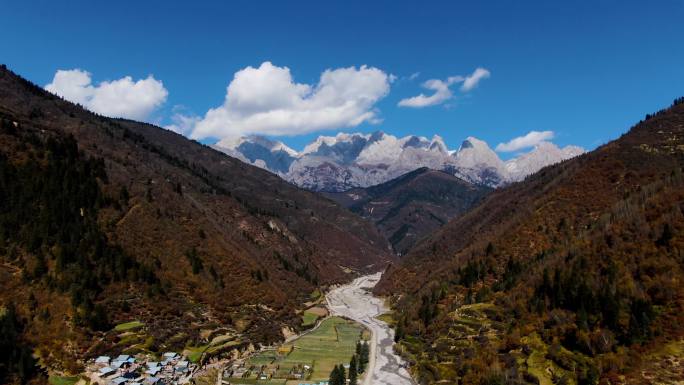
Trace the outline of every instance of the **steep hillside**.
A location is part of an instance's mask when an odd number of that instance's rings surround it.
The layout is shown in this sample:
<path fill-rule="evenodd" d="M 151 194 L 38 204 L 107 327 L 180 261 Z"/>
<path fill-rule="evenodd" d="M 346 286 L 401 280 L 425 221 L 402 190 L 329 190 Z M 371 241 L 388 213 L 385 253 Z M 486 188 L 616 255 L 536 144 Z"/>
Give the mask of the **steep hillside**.
<path fill-rule="evenodd" d="M 407 255 L 399 265 L 391 267 L 378 286 L 376 292 L 393 295 L 401 350 L 415 364 L 413 368 L 421 382 L 506 383 L 567 383 L 594 384 L 601 378 L 601 383 L 669 383 L 684 376 L 681 366 L 684 330 L 684 273 L 683 269 L 684 231 L 684 99 L 678 99 L 672 107 L 645 119 L 620 138 L 586 155 L 544 169 L 522 182 L 492 193 L 481 205 L 451 222 Z"/>
<path fill-rule="evenodd" d="M 424 237 L 432 233 L 451 219 L 465 212 L 479 202 L 491 189 L 484 186 L 474 185 L 447 173 L 426 168 L 420 168 L 390 181 L 368 188 L 355 188 L 342 193 L 326 193 L 325 195 L 376 223 L 379 229 L 391 243 L 396 253 L 403 255 Z"/>
<path fill-rule="evenodd" d="M 380 270 L 390 259 L 387 243 L 371 224 L 326 199 L 300 189 L 271 174 L 171 132 L 148 124 L 99 117 L 49 93 L 0 67 L 0 262 L 0 322 L 3 332 L 1 343 L 17 348 L 0 353 L 0 378 L 13 383 L 31 377 L 33 352 L 43 367 L 66 373 L 76 371 L 81 359 L 105 352 L 159 351 L 197 345 L 220 332 L 236 337 L 236 345 L 281 339 L 281 326 L 298 327 L 301 321 L 295 312 L 317 287 L 348 279 L 353 273 Z M 112 326 L 135 319 L 145 324 L 133 337 L 111 331 Z"/>

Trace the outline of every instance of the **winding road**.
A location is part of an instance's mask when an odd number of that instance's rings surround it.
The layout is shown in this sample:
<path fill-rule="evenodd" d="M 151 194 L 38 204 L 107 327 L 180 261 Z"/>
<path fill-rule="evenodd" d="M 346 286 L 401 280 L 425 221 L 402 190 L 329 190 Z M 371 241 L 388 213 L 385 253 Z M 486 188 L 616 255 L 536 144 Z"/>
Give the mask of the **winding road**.
<path fill-rule="evenodd" d="M 361 385 L 416 385 L 406 369 L 404 361 L 393 352 L 393 345 L 394 331 L 384 322 L 377 319 L 376 317 L 387 311 L 383 300 L 372 295 L 370 291 L 380 279 L 381 273 L 359 277 L 350 284 L 337 287 L 330 291 L 326 296 L 327 303 L 332 314 L 346 317 L 362 324 L 370 330 L 371 334 L 369 362 L 366 375 Z"/>

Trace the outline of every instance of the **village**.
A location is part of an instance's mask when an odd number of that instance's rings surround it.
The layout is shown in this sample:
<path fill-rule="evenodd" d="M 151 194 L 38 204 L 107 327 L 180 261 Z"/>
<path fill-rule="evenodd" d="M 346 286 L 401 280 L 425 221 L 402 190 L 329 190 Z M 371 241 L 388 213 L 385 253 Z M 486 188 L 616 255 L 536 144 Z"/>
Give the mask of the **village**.
<path fill-rule="evenodd" d="M 194 384 L 197 377 L 207 377 L 208 373 L 214 373 L 206 368 L 190 362 L 188 358 L 174 352 L 167 352 L 162 355 L 162 360 L 153 360 L 146 356 L 135 357 L 130 355 L 120 355 L 116 357 L 100 356 L 88 363 L 85 373 L 91 384 L 108 385 L 171 385 Z M 284 384 L 289 380 L 303 380 L 297 385 L 328 385 L 327 381 L 306 382 L 306 378 L 313 374 L 312 365 L 298 364 L 293 366 L 281 365 L 272 362 L 259 365 L 254 362 L 262 362 L 263 357 L 273 351 L 272 348 L 265 348 L 248 357 L 231 360 L 222 360 L 211 363 L 208 367 L 217 368 L 216 385 Z"/>
<path fill-rule="evenodd" d="M 149 361 L 128 355 L 120 355 L 114 358 L 103 356 L 98 357 L 87 366 L 86 376 L 90 378 L 92 384 L 109 385 L 175 385 L 188 383 L 197 366 L 175 352 L 167 352 L 162 355 L 162 361 Z"/>
<path fill-rule="evenodd" d="M 332 374 L 339 367 L 349 374 L 352 358 L 365 357 L 364 365 L 357 361 L 358 384 L 368 384 L 367 380 L 360 380 L 371 375 L 367 371 L 368 353 L 372 340 L 373 319 L 369 318 L 381 314 L 384 310 L 381 302 L 373 303 L 373 311 L 359 310 L 364 316 L 360 318 L 355 312 L 358 304 L 368 304 L 366 287 L 378 281 L 376 276 L 368 276 L 357 279 L 353 283 L 334 288 L 328 295 L 319 297 L 301 312 L 302 322 L 306 329 L 298 335 L 293 335 L 284 342 L 274 346 L 244 344 L 243 340 L 234 336 L 221 335 L 207 340 L 207 344 L 200 346 L 186 346 L 181 353 L 170 351 L 162 353 L 141 352 L 137 354 L 125 352 L 117 356 L 102 356 L 92 359 L 86 363 L 85 371 L 80 377 L 86 385 L 327 385 Z M 144 324 L 138 320 L 117 325 L 115 329 L 125 337 L 137 333 L 143 335 Z M 388 326 L 383 322 L 377 321 L 380 328 L 375 333 L 387 334 Z M 391 342 L 385 348 L 391 353 Z M 404 373 L 405 369 L 398 367 L 396 371 Z M 351 303 L 354 309 L 347 307 Z"/>

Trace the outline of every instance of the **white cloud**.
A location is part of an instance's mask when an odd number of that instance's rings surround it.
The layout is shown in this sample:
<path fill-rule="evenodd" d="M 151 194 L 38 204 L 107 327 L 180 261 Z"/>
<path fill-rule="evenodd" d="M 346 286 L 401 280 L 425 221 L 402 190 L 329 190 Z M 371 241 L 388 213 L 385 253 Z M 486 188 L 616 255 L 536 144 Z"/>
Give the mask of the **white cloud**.
<path fill-rule="evenodd" d="M 415 72 L 413 73 L 409 76 L 409 80 L 414 80 L 420 76 L 420 72 Z"/>
<path fill-rule="evenodd" d="M 380 121 L 374 106 L 376 102 L 389 93 L 391 77 L 381 70 L 368 66 L 328 69 L 322 73 L 317 84 L 313 85 L 297 83 L 293 80 L 289 68 L 275 66 L 269 62 L 264 62 L 258 68 L 248 67 L 236 72 L 233 79 L 227 88 L 227 94 L 223 105 L 211 109 L 195 123 L 190 137 L 198 139 L 209 137 L 225 138 L 249 134 L 278 135 L 297 135 L 322 130 L 356 126 L 364 122 L 376 123 Z"/>
<path fill-rule="evenodd" d="M 451 77 L 444 81 L 437 79 L 432 79 L 425 81 L 422 85 L 425 89 L 434 90 L 433 94 L 428 96 L 422 93 L 416 96 L 400 100 L 397 106 L 406 107 L 420 108 L 440 104 L 453 97 L 453 94 L 449 87 L 454 83 L 463 81 L 464 77 L 456 76 L 455 77 Z"/>
<path fill-rule="evenodd" d="M 471 90 L 476 87 L 481 80 L 490 77 L 490 72 L 483 68 L 478 67 L 472 74 L 466 77 L 461 87 L 461 91 L 466 92 Z"/>
<path fill-rule="evenodd" d="M 496 146 L 495 150 L 499 152 L 511 152 L 535 146 L 542 142 L 550 140 L 554 137 L 554 131 L 531 131 L 523 136 L 517 137 L 505 143 L 500 143 Z"/>
<path fill-rule="evenodd" d="M 186 115 L 175 110 L 171 118 L 172 124 L 165 126 L 166 129 L 170 130 L 182 135 L 186 135 L 190 134 L 195 126 L 201 119 L 199 117 L 191 115 Z M 176 110 L 176 108 L 173 109 Z"/>
<path fill-rule="evenodd" d="M 461 76 L 456 76 L 450 77 L 446 80 L 432 79 L 425 81 L 422 85 L 423 88 L 434 91 L 434 93 L 428 96 L 423 93 L 413 97 L 403 99 L 399 101 L 398 106 L 405 107 L 419 108 L 441 104 L 453 97 L 453 92 L 449 87 L 455 83 L 463 82 L 460 89 L 464 93 L 469 91 L 476 87 L 480 80 L 490 77 L 490 72 L 483 68 L 478 67 L 473 73 L 465 77 Z M 420 75 L 415 73 L 410 76 L 411 81 Z"/>
<path fill-rule="evenodd" d="M 146 78 L 135 81 L 129 76 L 111 81 L 104 81 L 95 86 L 92 83 L 91 73 L 78 69 L 71 70 L 58 70 L 55 74 L 51 83 L 46 85 L 45 89 L 72 102 L 77 103 L 94 112 L 111 117 L 120 117 L 141 120 L 147 119 L 151 113 L 165 102 L 168 94 L 161 81 L 157 80 L 151 75 Z"/>

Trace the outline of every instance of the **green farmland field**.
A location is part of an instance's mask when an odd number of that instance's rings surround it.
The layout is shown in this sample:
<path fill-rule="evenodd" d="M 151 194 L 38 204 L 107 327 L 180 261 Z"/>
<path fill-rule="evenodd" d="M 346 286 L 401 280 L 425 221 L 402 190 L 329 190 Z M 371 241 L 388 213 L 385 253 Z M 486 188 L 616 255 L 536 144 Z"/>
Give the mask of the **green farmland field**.
<path fill-rule="evenodd" d="M 269 350 L 257 353 L 250 358 L 248 364 L 257 367 L 264 365 L 274 367 L 279 366 L 275 377 L 285 379 L 292 368 L 301 365 L 307 365 L 313 368 L 312 377 L 303 383 L 321 380 L 327 380 L 334 366 L 340 364 L 348 364 L 355 351 L 356 344 L 359 340 L 364 329 L 356 323 L 337 317 L 330 317 L 321 322 L 318 328 L 285 345 L 293 347 L 292 351 L 286 355 L 279 354 L 274 350 Z"/>
<path fill-rule="evenodd" d="M 328 379 L 333 367 L 338 364 L 348 364 L 355 351 L 355 347 L 360 338 L 363 327 L 353 322 L 337 317 L 331 317 L 322 322 L 320 326 L 312 332 L 301 337 L 293 342 L 294 348 L 290 354 L 279 362 L 282 367 L 292 367 L 299 364 L 313 366 L 312 380 L 323 380 Z"/>

